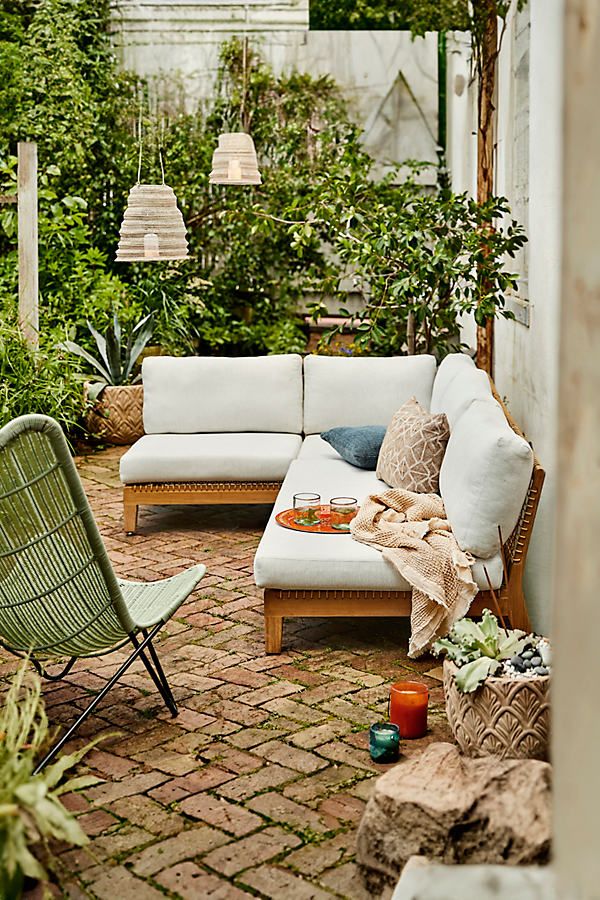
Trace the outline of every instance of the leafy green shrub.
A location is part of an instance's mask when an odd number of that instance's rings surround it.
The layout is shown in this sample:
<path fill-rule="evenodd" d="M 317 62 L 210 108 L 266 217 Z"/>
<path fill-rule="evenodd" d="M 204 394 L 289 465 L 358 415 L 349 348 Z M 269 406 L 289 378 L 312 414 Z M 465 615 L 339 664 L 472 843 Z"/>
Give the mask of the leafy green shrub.
<path fill-rule="evenodd" d="M 506 264 L 527 240 L 519 223 L 508 218 L 509 210 L 506 199 L 497 196 L 481 205 L 465 194 L 455 194 L 443 185 L 424 187 L 416 177 L 425 164 L 409 163 L 407 176 L 399 170 L 380 182 L 361 175 L 351 159 L 321 181 L 311 224 L 300 220 L 294 229 L 294 239 L 299 245 L 306 243 L 306 227 L 310 224 L 309 243 L 315 232 L 331 246 L 363 293 L 366 304 L 358 315 L 341 310 L 345 317 L 359 322 L 356 343 L 372 352 L 386 354 L 435 352 L 442 357 L 458 342 L 458 322 L 461 315 L 472 312 L 479 325 L 489 316 L 514 317 L 505 307 L 506 292 L 517 287 L 517 277 Z M 338 284 L 331 280 L 323 288 L 343 299 Z M 324 312 L 321 303 L 312 310 L 316 317 Z"/>
<path fill-rule="evenodd" d="M 31 413 L 42 413 L 56 418 L 67 432 L 73 433 L 77 428 L 84 406 L 82 382 L 77 365 L 42 337 L 42 342 L 39 350 L 32 350 L 25 341 L 17 325 L 0 317 L 0 426 L 18 416 Z"/>

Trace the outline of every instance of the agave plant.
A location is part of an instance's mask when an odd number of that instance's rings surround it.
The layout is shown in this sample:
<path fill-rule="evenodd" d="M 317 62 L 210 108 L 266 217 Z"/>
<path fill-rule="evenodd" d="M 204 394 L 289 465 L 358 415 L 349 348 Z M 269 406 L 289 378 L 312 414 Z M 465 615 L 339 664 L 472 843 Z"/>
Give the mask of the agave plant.
<path fill-rule="evenodd" d="M 458 689 L 464 693 L 473 692 L 487 677 L 496 673 L 504 661 L 519 653 L 532 638 L 519 629 L 506 630 L 499 627 L 497 618 L 487 608 L 483 612 L 480 624 L 466 617 L 455 623 L 447 638 L 437 640 L 433 646 L 433 652 L 438 655 L 444 654 L 458 666 L 455 679 Z"/>
<path fill-rule="evenodd" d="M 87 325 L 98 349 L 99 357 L 95 357 L 84 348 L 72 341 L 66 341 L 60 346 L 86 360 L 101 377 L 100 381 L 93 383 L 87 392 L 91 400 L 96 400 L 106 385 L 125 385 L 139 381 L 140 375 L 132 377 L 136 362 L 152 336 L 153 328 L 153 313 L 150 313 L 137 323 L 130 331 L 125 343 L 122 330 L 117 314 L 114 315 L 113 323 L 103 335 L 94 328 L 88 320 Z"/>
<path fill-rule="evenodd" d="M 26 660 L 15 676 L 6 695 L 0 717 L 0 900 L 20 897 L 24 876 L 45 881 L 49 876 L 30 848 L 45 844 L 49 838 L 66 841 L 73 845 L 81 846 L 89 841 L 77 821 L 61 802 L 60 795 L 98 783 L 98 778 L 83 775 L 64 781 L 65 773 L 83 758 L 96 741 L 69 755 L 64 755 L 56 762 L 34 775 L 35 764 L 48 737 L 48 723 L 41 694 L 40 678 L 28 670 Z"/>

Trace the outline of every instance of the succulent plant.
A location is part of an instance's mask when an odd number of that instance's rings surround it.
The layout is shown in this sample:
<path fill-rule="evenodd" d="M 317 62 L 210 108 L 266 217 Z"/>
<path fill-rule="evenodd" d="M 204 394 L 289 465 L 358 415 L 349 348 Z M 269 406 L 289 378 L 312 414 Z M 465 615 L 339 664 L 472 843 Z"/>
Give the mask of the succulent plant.
<path fill-rule="evenodd" d="M 455 623 L 448 636 L 436 641 L 433 646 L 433 652 L 437 655 L 444 654 L 457 665 L 456 684 L 459 690 L 465 693 L 473 692 L 488 676 L 496 674 L 504 662 L 518 655 L 532 640 L 532 636 L 518 629 L 507 630 L 500 628 L 496 617 L 487 608 L 482 615 L 482 621 L 478 623 L 468 618 L 464 618 Z"/>
<path fill-rule="evenodd" d="M 70 340 L 62 343 L 61 347 L 85 360 L 101 376 L 101 380 L 92 384 L 88 392 L 91 401 L 97 399 L 106 385 L 124 385 L 136 382 L 141 376 L 132 377 L 136 362 L 152 336 L 153 328 L 153 314 L 151 313 L 137 323 L 130 331 L 126 342 L 124 342 L 121 325 L 115 313 L 113 323 L 103 335 L 94 328 L 88 320 L 87 325 L 98 349 L 99 357 L 95 357 L 80 345 Z"/>

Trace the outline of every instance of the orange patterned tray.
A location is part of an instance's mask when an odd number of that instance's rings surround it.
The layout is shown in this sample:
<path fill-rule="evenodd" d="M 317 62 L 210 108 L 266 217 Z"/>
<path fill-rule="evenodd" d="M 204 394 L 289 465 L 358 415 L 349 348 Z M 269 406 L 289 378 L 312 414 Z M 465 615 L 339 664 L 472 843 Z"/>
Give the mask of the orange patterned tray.
<path fill-rule="evenodd" d="M 350 532 L 346 530 L 333 528 L 330 523 L 330 507 L 328 503 L 327 505 L 322 505 L 318 508 L 321 519 L 319 523 L 314 525 L 302 525 L 295 522 L 294 519 L 295 509 L 288 509 L 281 512 L 276 516 L 276 520 L 282 527 L 297 531 L 320 534 L 348 535 Z"/>

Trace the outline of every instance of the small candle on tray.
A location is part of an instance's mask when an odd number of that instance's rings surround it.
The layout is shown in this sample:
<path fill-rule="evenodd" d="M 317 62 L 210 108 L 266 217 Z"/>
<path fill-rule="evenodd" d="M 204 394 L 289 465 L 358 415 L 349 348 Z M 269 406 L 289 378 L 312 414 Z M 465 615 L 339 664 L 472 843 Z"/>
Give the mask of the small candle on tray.
<path fill-rule="evenodd" d="M 376 723 L 370 727 L 369 736 L 369 746 L 371 759 L 377 763 L 384 764 L 396 762 L 399 756 L 399 730 L 396 724 L 388 723 Z"/>
<path fill-rule="evenodd" d="M 397 724 L 401 739 L 411 739 L 423 737 L 427 730 L 428 690 L 426 685 L 420 682 L 413 682 L 407 681 L 394 684 L 390 690 L 390 712 L 389 717 L 392 723 Z"/>

